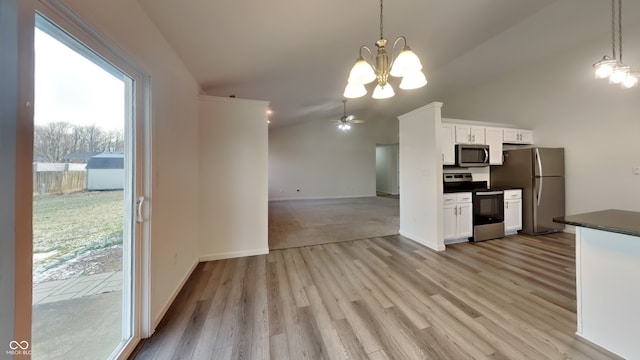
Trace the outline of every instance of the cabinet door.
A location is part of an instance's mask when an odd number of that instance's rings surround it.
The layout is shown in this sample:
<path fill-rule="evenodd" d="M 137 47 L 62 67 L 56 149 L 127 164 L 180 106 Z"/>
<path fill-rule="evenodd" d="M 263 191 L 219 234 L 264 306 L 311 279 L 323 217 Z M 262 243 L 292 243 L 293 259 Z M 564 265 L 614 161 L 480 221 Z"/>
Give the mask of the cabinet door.
<path fill-rule="evenodd" d="M 444 240 L 455 239 L 457 235 L 457 208 L 455 204 L 444 204 L 444 215 L 443 238 Z"/>
<path fill-rule="evenodd" d="M 533 130 L 513 129 L 509 129 L 505 128 L 503 131 L 503 143 L 522 144 L 533 144 Z"/>
<path fill-rule="evenodd" d="M 471 143 L 474 144 L 485 144 L 485 129 L 486 128 L 482 127 L 471 126 L 470 129 L 471 139 Z"/>
<path fill-rule="evenodd" d="M 502 165 L 503 163 L 502 158 L 503 142 L 503 132 L 501 128 L 491 128 L 487 127 L 485 130 L 485 144 L 489 146 L 489 152 L 490 156 L 489 163 L 491 165 Z"/>
<path fill-rule="evenodd" d="M 455 125 L 455 143 L 458 144 L 470 144 L 471 142 L 471 128 L 470 126 L 460 125 Z"/>
<path fill-rule="evenodd" d="M 506 143 L 518 143 L 519 141 L 519 130 L 515 129 L 505 129 L 507 128 L 503 129 L 503 142 Z"/>
<path fill-rule="evenodd" d="M 520 130 L 520 143 L 525 144 L 533 144 L 533 131 L 529 130 Z"/>
<path fill-rule="evenodd" d="M 458 231 L 457 238 L 472 237 L 473 235 L 473 224 L 472 203 L 466 203 L 464 204 L 458 204 L 457 233 Z"/>
<path fill-rule="evenodd" d="M 443 124 L 442 127 L 441 145 L 442 157 L 442 161 L 443 165 L 455 165 L 455 132 L 454 125 L 447 124 Z"/>
<path fill-rule="evenodd" d="M 504 205 L 504 218 L 505 234 L 513 234 L 517 233 L 517 231 L 522 229 L 522 199 L 517 199 L 515 200 L 505 200 Z"/>

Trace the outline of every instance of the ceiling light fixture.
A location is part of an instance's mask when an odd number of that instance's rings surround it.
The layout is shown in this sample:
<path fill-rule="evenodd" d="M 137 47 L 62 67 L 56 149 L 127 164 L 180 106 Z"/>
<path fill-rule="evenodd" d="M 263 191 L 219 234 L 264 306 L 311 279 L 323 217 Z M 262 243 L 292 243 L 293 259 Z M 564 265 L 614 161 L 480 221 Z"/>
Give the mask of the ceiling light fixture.
<path fill-rule="evenodd" d="M 427 81 L 422 69 L 422 65 L 416 54 L 410 49 L 404 36 L 400 36 L 395 40 L 391 49 L 391 56 L 388 55 L 385 47 L 388 42 L 383 36 L 383 1 L 380 0 L 380 38 L 375 44 L 377 48 L 377 53 L 374 61 L 371 49 L 365 45 L 360 46 L 359 56 L 351 70 L 346 88 L 343 95 L 347 98 L 357 98 L 365 95 L 367 92 L 365 85 L 377 80 L 377 85 L 373 92 L 372 97 L 376 99 L 384 99 L 392 97 L 395 95 L 393 88 L 388 82 L 389 75 L 396 77 L 403 77 L 399 87 L 404 90 L 410 90 L 420 88 L 426 85 Z M 404 45 L 401 51 L 395 59 L 393 59 L 393 51 L 398 43 L 401 39 Z M 371 64 L 363 57 L 363 49 L 367 50 L 371 58 Z"/>
<path fill-rule="evenodd" d="M 630 67 L 624 64 L 622 60 L 622 0 L 618 0 L 618 6 L 616 12 L 616 0 L 611 0 L 611 29 L 612 51 L 612 57 L 606 55 L 599 61 L 593 65 L 596 79 L 603 79 L 608 78 L 610 84 L 619 84 L 624 88 L 631 88 L 637 86 L 640 73 L 632 71 Z M 617 38 L 618 52 L 616 55 L 616 14 L 617 16 Z"/>
<path fill-rule="evenodd" d="M 366 122 L 363 120 L 358 120 L 355 115 L 347 115 L 346 112 L 346 104 L 347 100 L 345 98 L 343 101 L 343 116 L 338 120 L 334 120 L 338 125 L 338 129 L 339 129 L 346 132 L 347 131 L 351 129 L 351 124 L 360 124 Z"/>

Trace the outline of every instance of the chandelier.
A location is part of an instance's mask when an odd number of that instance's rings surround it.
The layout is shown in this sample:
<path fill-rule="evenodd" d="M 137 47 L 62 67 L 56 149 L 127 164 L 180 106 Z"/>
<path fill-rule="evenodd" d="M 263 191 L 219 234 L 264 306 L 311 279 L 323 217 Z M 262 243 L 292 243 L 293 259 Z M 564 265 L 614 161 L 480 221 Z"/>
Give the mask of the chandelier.
<path fill-rule="evenodd" d="M 605 55 L 602 59 L 593 65 L 596 79 L 601 79 L 608 78 L 610 84 L 619 84 L 624 88 L 631 88 L 637 86 L 640 73 L 632 71 L 630 67 L 624 64 L 622 60 L 622 0 L 618 0 L 617 13 L 616 11 L 615 0 L 611 0 L 611 29 L 612 51 L 612 57 Z M 618 27 L 617 38 L 618 52 L 616 55 L 616 14 Z"/>
<path fill-rule="evenodd" d="M 403 77 L 399 87 L 404 90 L 410 90 L 420 88 L 426 85 L 427 81 L 422 70 L 422 65 L 416 54 L 410 49 L 404 36 L 400 36 L 395 40 L 391 49 L 391 56 L 387 55 L 386 46 L 388 42 L 383 36 L 383 1 L 380 0 L 380 39 L 376 41 L 377 53 L 374 61 L 371 49 L 363 44 L 359 50 L 359 56 L 350 72 L 347 85 L 343 95 L 347 98 L 356 98 L 364 96 L 367 92 L 365 85 L 377 80 L 377 84 L 371 96 L 375 99 L 383 99 L 393 97 L 395 93 L 392 86 L 388 83 L 389 75 L 396 77 Z M 401 40 L 404 46 L 397 57 L 393 60 L 393 50 Z M 363 57 L 363 49 L 368 51 L 371 60 L 371 64 Z"/>

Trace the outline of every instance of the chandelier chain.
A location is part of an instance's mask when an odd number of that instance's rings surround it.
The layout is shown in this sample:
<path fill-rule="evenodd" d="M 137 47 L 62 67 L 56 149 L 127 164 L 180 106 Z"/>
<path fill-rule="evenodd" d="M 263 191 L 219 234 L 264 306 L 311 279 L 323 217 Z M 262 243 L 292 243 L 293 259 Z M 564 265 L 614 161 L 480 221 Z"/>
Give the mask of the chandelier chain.
<path fill-rule="evenodd" d="M 380 39 L 383 39 L 383 0 L 381 0 L 380 3 Z"/>
<path fill-rule="evenodd" d="M 622 0 L 618 0 L 618 35 L 619 55 L 619 60 L 621 64 L 622 62 Z"/>
<path fill-rule="evenodd" d="M 615 0 L 611 0 L 611 37 L 612 51 L 613 59 L 617 59 L 616 52 L 615 24 Z"/>

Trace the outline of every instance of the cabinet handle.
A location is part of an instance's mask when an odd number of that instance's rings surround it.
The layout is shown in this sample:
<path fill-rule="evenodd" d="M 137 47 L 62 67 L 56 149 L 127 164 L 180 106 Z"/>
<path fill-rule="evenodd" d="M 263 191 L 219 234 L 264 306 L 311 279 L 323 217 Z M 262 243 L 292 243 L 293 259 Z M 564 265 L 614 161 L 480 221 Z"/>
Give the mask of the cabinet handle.
<path fill-rule="evenodd" d="M 509 208 L 508 204 L 509 206 L 509 202 L 505 202 L 505 208 L 508 209 Z"/>

